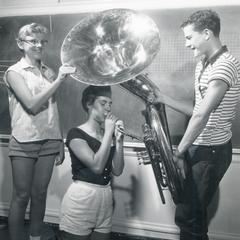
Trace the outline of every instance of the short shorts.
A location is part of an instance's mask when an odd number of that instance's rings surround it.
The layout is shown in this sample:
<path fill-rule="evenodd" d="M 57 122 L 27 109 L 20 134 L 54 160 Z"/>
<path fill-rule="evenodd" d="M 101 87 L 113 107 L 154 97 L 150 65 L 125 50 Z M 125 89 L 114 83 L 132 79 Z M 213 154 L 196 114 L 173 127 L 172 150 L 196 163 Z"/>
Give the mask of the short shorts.
<path fill-rule="evenodd" d="M 9 156 L 15 156 L 31 158 L 38 158 L 39 156 L 43 156 L 57 154 L 59 153 L 62 141 L 61 139 L 57 140 L 48 139 L 44 140 L 37 141 L 31 142 L 19 142 L 12 136 L 9 141 Z"/>
<path fill-rule="evenodd" d="M 89 235 L 93 231 L 103 233 L 110 233 L 112 225 L 113 203 L 112 191 L 110 185 L 98 185 L 81 181 L 74 181 L 69 187 L 66 193 L 63 198 L 60 215 L 60 225 L 59 223 L 60 230 L 73 234 L 83 236 Z"/>

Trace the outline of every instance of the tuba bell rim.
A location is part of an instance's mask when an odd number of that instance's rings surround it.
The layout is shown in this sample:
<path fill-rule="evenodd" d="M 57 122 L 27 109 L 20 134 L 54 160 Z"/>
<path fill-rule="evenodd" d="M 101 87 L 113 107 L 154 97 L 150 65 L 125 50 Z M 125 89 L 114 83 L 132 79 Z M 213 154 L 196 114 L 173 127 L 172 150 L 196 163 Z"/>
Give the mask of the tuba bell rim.
<path fill-rule="evenodd" d="M 83 83 L 100 86 L 105 85 L 115 85 L 130 80 L 138 75 L 148 66 L 149 66 L 158 53 L 160 46 L 160 34 L 157 26 L 151 18 L 144 14 L 131 9 L 123 8 L 111 9 L 91 14 L 85 17 L 79 22 L 73 26 L 64 39 L 61 48 L 60 56 L 62 64 L 67 64 L 76 67 L 77 71 L 71 75 L 72 78 Z M 149 28 L 144 31 L 148 33 L 144 36 L 136 37 L 134 34 L 130 35 L 129 30 L 135 22 L 139 20 L 144 21 Z M 99 25 L 107 32 L 100 40 L 101 34 L 97 32 L 96 27 L 97 25 L 99 30 Z M 108 50 L 111 52 L 113 61 L 107 59 L 105 55 Z M 141 56 L 142 52 L 146 55 L 146 59 L 140 61 L 137 57 Z M 101 63 L 102 61 L 105 63 L 112 63 L 110 64 L 102 64 L 99 68 L 96 63 Z M 101 58 L 94 55 L 99 49 Z M 81 35 L 85 35 L 83 36 L 90 41 L 84 41 L 85 39 L 82 40 Z M 117 32 L 115 35 L 111 32 Z M 109 22 L 114 19 L 113 23 Z M 111 31 L 117 28 L 116 31 Z M 128 19 L 128 24 L 126 23 Z"/>

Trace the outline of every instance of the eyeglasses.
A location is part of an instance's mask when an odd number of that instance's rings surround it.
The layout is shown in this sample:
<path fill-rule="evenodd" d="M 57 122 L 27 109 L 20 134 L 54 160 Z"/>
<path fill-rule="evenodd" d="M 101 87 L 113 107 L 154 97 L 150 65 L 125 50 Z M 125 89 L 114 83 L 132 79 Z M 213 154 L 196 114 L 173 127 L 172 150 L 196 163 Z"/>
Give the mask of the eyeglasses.
<path fill-rule="evenodd" d="M 41 46 L 46 46 L 48 42 L 47 40 L 39 40 L 41 41 L 34 39 L 29 40 L 23 39 L 21 41 L 25 42 L 33 46 L 37 46 L 41 44 Z"/>

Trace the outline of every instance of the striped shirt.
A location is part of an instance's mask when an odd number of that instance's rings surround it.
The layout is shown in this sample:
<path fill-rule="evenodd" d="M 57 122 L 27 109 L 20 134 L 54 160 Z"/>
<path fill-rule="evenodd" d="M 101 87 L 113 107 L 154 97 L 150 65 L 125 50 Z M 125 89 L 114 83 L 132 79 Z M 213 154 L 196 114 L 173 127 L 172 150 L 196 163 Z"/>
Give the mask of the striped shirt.
<path fill-rule="evenodd" d="M 193 144 L 200 145 L 216 145 L 223 144 L 227 142 L 231 139 L 232 135 L 231 126 L 232 128 L 232 120 L 234 119 L 236 110 L 235 109 L 237 103 L 239 98 L 240 90 L 240 64 L 238 60 L 230 54 L 225 45 L 207 62 L 201 61 L 197 64 L 195 74 L 195 104 L 194 108 L 193 113 L 197 112 L 206 93 L 208 86 L 211 81 L 224 81 L 228 85 L 228 89 L 218 107 L 211 113 L 207 123 L 205 127 L 201 133 L 194 142 Z"/>

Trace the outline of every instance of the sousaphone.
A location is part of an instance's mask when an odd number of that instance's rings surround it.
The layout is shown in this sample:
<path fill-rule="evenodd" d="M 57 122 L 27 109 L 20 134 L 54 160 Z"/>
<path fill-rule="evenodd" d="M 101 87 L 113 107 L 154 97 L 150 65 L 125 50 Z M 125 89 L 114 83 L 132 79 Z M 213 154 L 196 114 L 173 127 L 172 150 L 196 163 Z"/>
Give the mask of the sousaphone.
<path fill-rule="evenodd" d="M 61 49 L 61 60 L 63 64 L 67 64 L 76 67 L 76 72 L 70 75 L 78 81 L 92 85 L 111 85 L 118 84 L 133 94 L 136 95 L 146 103 L 146 112 L 145 116 L 146 122 L 143 127 L 143 138 L 136 137 L 145 143 L 149 161 L 144 161 L 144 163 L 151 163 L 161 198 L 164 204 L 165 200 L 162 189 L 168 187 L 175 203 L 179 201 L 181 190 L 181 180 L 172 158 L 172 151 L 164 104 L 153 104 L 155 96 L 154 91 L 156 87 L 146 76 L 140 73 L 152 62 L 159 50 L 160 44 L 160 36 L 158 28 L 152 19 L 141 13 L 128 9 L 112 9 L 91 14 L 84 18 L 70 30 L 63 42 Z M 124 132 L 125 134 L 134 137 L 134 135 Z"/>

